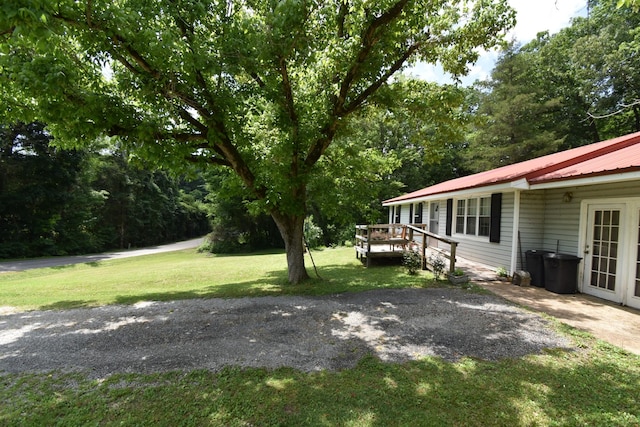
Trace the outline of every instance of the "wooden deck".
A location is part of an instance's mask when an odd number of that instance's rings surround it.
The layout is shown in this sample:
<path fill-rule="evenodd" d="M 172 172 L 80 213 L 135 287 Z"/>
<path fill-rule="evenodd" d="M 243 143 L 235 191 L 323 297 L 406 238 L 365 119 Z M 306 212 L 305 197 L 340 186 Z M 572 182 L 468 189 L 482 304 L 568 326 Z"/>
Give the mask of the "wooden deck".
<path fill-rule="evenodd" d="M 420 253 L 422 261 L 422 268 L 427 269 L 429 256 L 436 254 L 449 260 L 449 271 L 453 272 L 455 268 L 455 255 L 458 242 L 452 240 L 446 237 L 437 235 L 426 230 L 426 224 L 380 224 L 376 225 L 356 225 L 356 257 L 365 263 L 368 268 L 372 259 L 381 258 L 402 258 L 405 251 L 410 250 Z M 448 251 L 428 246 L 432 239 L 447 243 L 450 249 Z"/>

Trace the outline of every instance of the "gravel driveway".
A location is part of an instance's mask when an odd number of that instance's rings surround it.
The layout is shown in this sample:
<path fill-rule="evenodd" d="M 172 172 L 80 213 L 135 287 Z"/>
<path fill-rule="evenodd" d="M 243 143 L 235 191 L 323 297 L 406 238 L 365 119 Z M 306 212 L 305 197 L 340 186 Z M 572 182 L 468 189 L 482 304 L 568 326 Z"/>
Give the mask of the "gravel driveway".
<path fill-rule="evenodd" d="M 315 297 L 262 297 L 258 298 L 189 300 L 170 302 L 143 302 L 130 306 L 118 305 L 89 309 L 23 312 L 0 316 L 0 372 L 39 372 L 51 370 L 82 371 L 95 378 L 123 372 L 149 373 L 176 370 L 208 369 L 214 371 L 228 365 L 272 368 L 288 366 L 307 371 L 352 368 L 365 354 L 373 354 L 385 361 L 406 361 L 428 356 L 438 356 L 451 361 L 467 356 L 491 360 L 523 356 L 550 348 L 571 346 L 569 341 L 553 332 L 542 318 L 519 308 L 496 296 L 448 289 L 417 289 L 383 290 Z"/>

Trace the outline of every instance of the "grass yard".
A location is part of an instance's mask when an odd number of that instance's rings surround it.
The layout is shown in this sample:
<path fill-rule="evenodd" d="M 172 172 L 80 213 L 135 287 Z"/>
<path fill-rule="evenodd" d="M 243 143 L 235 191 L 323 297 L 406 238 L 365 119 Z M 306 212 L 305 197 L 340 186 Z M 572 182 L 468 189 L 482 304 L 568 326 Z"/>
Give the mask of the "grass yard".
<path fill-rule="evenodd" d="M 16 307 L 20 309 L 60 309 L 96 306 L 115 303 L 132 304 L 144 300 L 165 301 L 174 299 L 306 294 L 315 295 L 383 288 L 394 288 L 439 285 L 428 272 L 413 276 L 405 274 L 402 266 L 365 269 L 355 257 L 355 250 L 351 248 L 338 248 L 312 252 L 323 280 L 314 279 L 304 285 L 292 286 L 287 282 L 286 259 L 283 252 L 227 256 L 199 254 L 194 250 L 189 250 L 92 263 L 0 274 L 0 306 Z M 311 263 L 307 255 L 306 263 L 311 276 L 315 277 Z"/>
<path fill-rule="evenodd" d="M 287 368 L 275 370 L 226 368 L 218 372 L 198 371 L 149 375 L 120 374 L 95 381 L 79 374 L 53 372 L 45 374 L 0 374 L 0 425 L 14 426 L 146 425 L 179 426 L 528 426 L 640 426 L 640 358 L 609 345 L 575 329 L 556 323 L 556 329 L 572 338 L 579 350 L 570 352 L 556 350 L 524 358 L 490 362 L 467 358 L 453 364 L 434 357 L 402 364 L 387 364 L 368 356 L 355 368 L 342 371 L 306 373 Z M 446 286 L 424 274 L 409 277 L 400 266 L 363 269 L 350 249 L 334 249 L 313 253 L 324 281 L 315 280 L 302 286 L 287 285 L 284 254 L 266 254 L 226 257 L 214 257 L 187 251 L 99 263 L 0 275 L 0 305 L 29 309 L 42 308 L 63 308 L 179 298 L 295 294 L 319 294 L 387 287 Z"/>

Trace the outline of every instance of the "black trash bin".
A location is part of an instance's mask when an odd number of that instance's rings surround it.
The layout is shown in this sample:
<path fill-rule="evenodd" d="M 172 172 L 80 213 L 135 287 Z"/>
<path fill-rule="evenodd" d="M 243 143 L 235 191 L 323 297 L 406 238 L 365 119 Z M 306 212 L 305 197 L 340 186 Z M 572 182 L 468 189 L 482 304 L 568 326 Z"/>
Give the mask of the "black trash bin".
<path fill-rule="evenodd" d="M 531 280 L 531 284 L 538 287 L 545 287 L 545 283 L 544 266 L 543 256 L 546 254 L 552 253 L 551 251 L 541 250 L 529 250 L 525 252 L 526 258 L 526 269 L 530 274 Z"/>
<path fill-rule="evenodd" d="M 548 253 L 543 256 L 544 260 L 545 288 L 549 291 L 560 294 L 565 294 L 576 293 L 577 287 L 578 265 L 582 258 L 573 255 L 565 254 Z"/>

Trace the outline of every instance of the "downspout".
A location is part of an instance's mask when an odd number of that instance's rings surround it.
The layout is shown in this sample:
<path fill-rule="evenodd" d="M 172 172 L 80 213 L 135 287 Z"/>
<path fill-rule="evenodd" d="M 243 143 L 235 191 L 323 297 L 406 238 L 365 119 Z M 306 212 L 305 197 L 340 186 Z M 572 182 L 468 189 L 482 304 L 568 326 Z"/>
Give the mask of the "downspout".
<path fill-rule="evenodd" d="M 510 270 L 512 276 L 517 269 L 518 249 L 518 236 L 520 217 L 520 201 L 521 191 L 516 189 L 514 192 L 513 224 L 512 236 L 511 253 L 511 259 Z"/>

